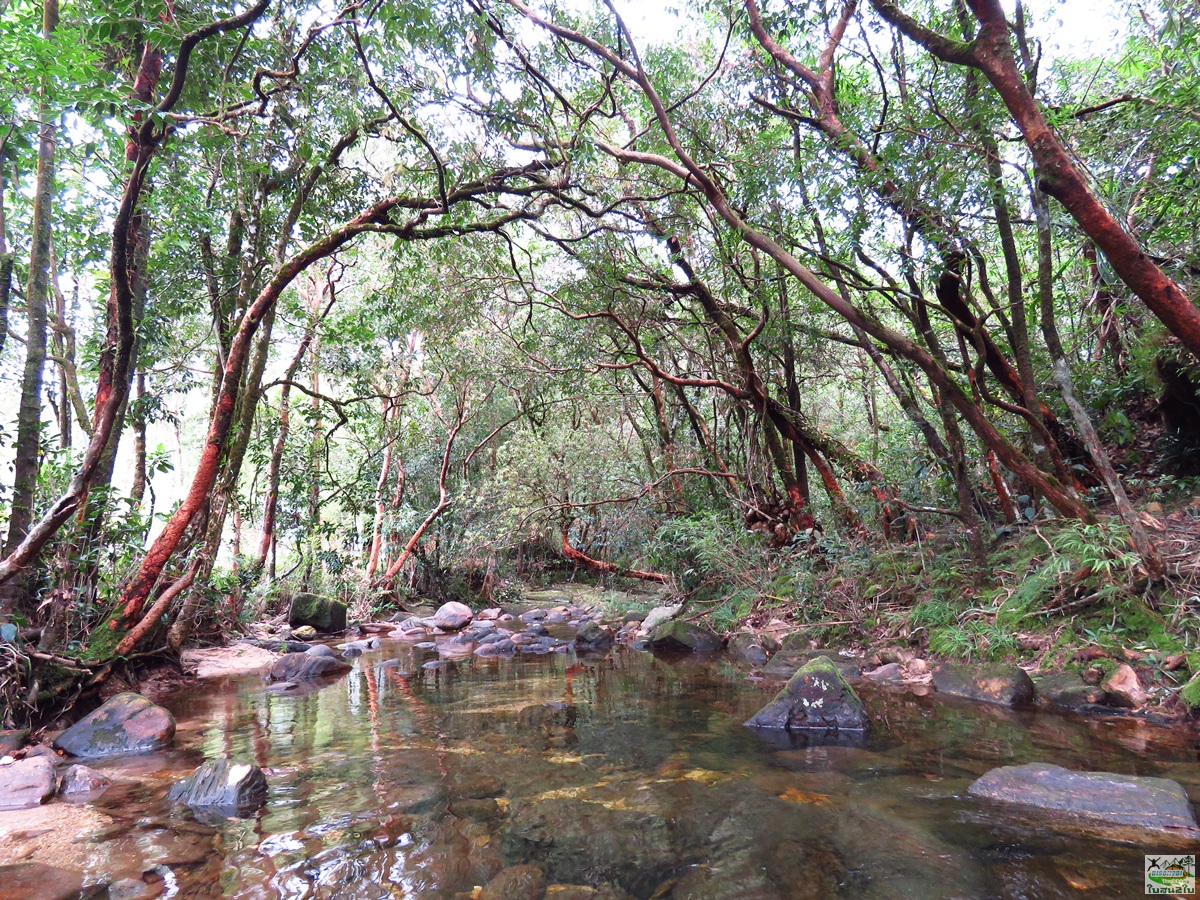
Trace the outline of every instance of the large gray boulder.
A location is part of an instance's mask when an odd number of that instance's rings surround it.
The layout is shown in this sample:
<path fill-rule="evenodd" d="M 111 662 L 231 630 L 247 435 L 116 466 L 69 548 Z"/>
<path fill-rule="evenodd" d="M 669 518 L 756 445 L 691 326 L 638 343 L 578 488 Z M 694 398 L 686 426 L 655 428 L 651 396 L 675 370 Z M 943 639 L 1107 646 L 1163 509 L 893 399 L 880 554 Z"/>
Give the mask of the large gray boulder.
<path fill-rule="evenodd" d="M 37 806 L 49 799 L 55 792 L 56 783 L 54 767 L 50 760 L 42 756 L 35 756 L 0 766 L 0 810 L 13 810 Z"/>
<path fill-rule="evenodd" d="M 227 759 L 216 759 L 205 762 L 190 775 L 173 786 L 168 793 L 168 800 L 184 803 L 195 810 L 230 816 L 250 814 L 261 807 L 267 797 L 267 783 L 263 771 L 256 765 L 235 762 Z"/>
<path fill-rule="evenodd" d="M 843 677 L 834 663 L 826 657 L 819 657 L 802 666 L 772 701 L 744 724 L 749 727 L 793 731 L 849 732 L 866 733 L 871 724 L 863 703 Z"/>
<path fill-rule="evenodd" d="M 346 629 L 347 621 L 347 609 L 346 604 L 338 600 L 311 593 L 302 592 L 295 594 L 290 605 L 288 624 L 294 629 L 309 625 L 318 632 L 327 634 L 340 633 Z"/>
<path fill-rule="evenodd" d="M 353 667 L 339 658 L 330 656 L 309 654 L 308 651 L 299 653 L 288 653 L 279 658 L 271 667 L 268 673 L 268 679 L 272 681 L 280 681 L 295 682 L 337 676 L 349 671 Z"/>
<path fill-rule="evenodd" d="M 1153 777 L 1140 777 L 1098 772 L 1076 772 L 1044 762 L 992 769 L 967 788 L 970 796 L 1111 824 L 1143 829 L 1191 832 L 1193 837 L 1199 835 L 1195 816 L 1183 787 L 1174 781 Z"/>
<path fill-rule="evenodd" d="M 433 622 L 436 627 L 445 631 L 457 631 L 462 629 L 472 622 L 474 615 L 471 609 L 463 603 L 451 601 L 442 605 L 433 616 Z"/>
<path fill-rule="evenodd" d="M 171 743 L 175 732 L 175 720 L 168 711 L 136 693 L 126 692 L 115 696 L 57 737 L 51 746 L 81 759 L 147 752 L 163 748 Z"/>
<path fill-rule="evenodd" d="M 650 644 L 656 650 L 699 653 L 714 652 L 721 650 L 721 639 L 710 630 L 698 624 L 681 620 L 670 620 L 659 625 L 650 633 Z"/>
<path fill-rule="evenodd" d="M 1018 666 L 1000 663 L 971 666 L 960 666 L 944 663 L 933 665 L 931 670 L 933 684 L 938 692 L 967 699 L 1012 707 L 1031 703 L 1035 695 L 1034 685 L 1028 674 Z"/>

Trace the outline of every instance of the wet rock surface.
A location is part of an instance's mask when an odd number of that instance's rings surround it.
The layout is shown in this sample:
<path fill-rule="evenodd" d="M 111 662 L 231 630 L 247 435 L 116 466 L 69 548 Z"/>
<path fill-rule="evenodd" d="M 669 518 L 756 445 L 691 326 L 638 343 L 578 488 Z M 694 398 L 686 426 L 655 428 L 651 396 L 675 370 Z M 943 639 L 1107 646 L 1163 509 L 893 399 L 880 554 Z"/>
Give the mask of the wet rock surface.
<path fill-rule="evenodd" d="M 262 769 L 256 765 L 225 759 L 207 760 L 189 776 L 172 787 L 167 795 L 169 800 L 183 803 L 199 812 L 230 816 L 248 815 L 262 806 L 267 796 L 267 781 Z"/>
<path fill-rule="evenodd" d="M 292 683 L 332 677 L 348 672 L 351 668 L 349 664 L 333 656 L 320 653 L 314 654 L 307 651 L 301 653 L 288 653 L 278 659 L 270 668 L 268 677 L 272 680 Z"/>
<path fill-rule="evenodd" d="M 1028 674 L 1020 667 L 1001 663 L 972 666 L 960 666 L 947 663 L 939 663 L 931 667 L 933 685 L 939 693 L 971 700 L 1010 706 L 1027 705 L 1034 700 L 1035 688 Z"/>
<path fill-rule="evenodd" d="M 1185 791 L 1177 782 L 1162 778 L 1130 776 L 1099 772 L 1081 772 L 1043 763 L 1031 763 L 1023 765 L 998 768 L 988 772 L 969 787 L 968 792 L 973 797 L 1112 824 L 1151 830 L 1182 830 L 1200 838 L 1194 813 Z"/>
<path fill-rule="evenodd" d="M 54 795 L 56 783 L 55 770 L 51 761 L 43 757 L 32 757 L 0 766 L 0 810 L 16 810 L 40 805 Z"/>
<path fill-rule="evenodd" d="M 291 602 L 288 619 L 289 626 L 294 629 L 306 626 L 312 627 L 316 632 L 328 634 L 340 633 L 346 629 L 347 619 L 347 609 L 346 604 L 338 600 L 311 593 L 301 593 L 295 595 Z"/>
<path fill-rule="evenodd" d="M 175 734 L 175 720 L 167 710 L 154 704 L 139 694 L 128 692 L 116 695 L 53 740 L 53 747 L 78 758 L 96 758 L 124 754 L 147 752 L 169 746 Z"/>
<path fill-rule="evenodd" d="M 748 727 L 796 732 L 867 732 L 871 724 L 862 701 L 846 681 L 831 660 L 825 657 L 819 657 L 802 667 L 768 705 L 745 722 Z"/>
<path fill-rule="evenodd" d="M 0 865 L 0 900 L 68 900 L 78 900 L 85 883 L 84 876 L 80 873 L 57 867 L 38 863 L 21 863 L 13 865 Z M 98 890 L 93 896 L 101 895 Z"/>
<path fill-rule="evenodd" d="M 85 800 L 92 799 L 105 791 L 112 783 L 108 777 L 86 765 L 76 764 L 68 768 L 62 777 L 59 786 L 59 793 L 64 799 L 77 800 Z"/>

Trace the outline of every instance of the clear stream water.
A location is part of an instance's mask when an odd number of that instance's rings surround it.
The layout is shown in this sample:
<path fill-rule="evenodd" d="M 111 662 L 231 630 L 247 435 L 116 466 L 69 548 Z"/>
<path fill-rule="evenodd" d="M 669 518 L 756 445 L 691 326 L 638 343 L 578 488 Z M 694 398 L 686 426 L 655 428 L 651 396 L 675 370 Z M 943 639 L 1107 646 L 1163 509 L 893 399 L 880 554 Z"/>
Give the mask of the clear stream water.
<path fill-rule="evenodd" d="M 755 681 L 723 659 L 664 659 L 620 648 L 604 659 L 557 655 L 507 660 L 464 659 L 436 671 L 420 667 L 437 655 L 386 639 L 380 649 L 361 656 L 348 676 L 306 695 L 272 694 L 258 676 L 203 682 L 166 703 L 179 720 L 175 745 L 169 752 L 97 766 L 139 778 L 113 787 L 94 804 L 121 815 L 120 824 L 92 838 L 90 876 L 129 876 L 156 864 L 172 896 L 255 898 L 465 897 L 506 866 L 529 862 L 543 869 L 550 885 L 609 886 L 604 893 L 552 891 L 547 897 L 798 898 L 1143 897 L 1143 855 L 1163 848 L 1060 831 L 969 799 L 964 790 L 973 779 L 995 765 L 1041 760 L 1073 768 L 1172 777 L 1200 796 L 1200 765 L 1188 734 L 1142 723 L 1004 710 L 864 687 L 860 690 L 877 726 L 864 746 L 813 746 L 765 739 L 740 724 L 767 701 L 779 685 Z M 266 807 L 254 818 L 204 822 L 165 801 L 168 786 L 208 756 L 251 760 L 267 769 L 270 792 Z"/>

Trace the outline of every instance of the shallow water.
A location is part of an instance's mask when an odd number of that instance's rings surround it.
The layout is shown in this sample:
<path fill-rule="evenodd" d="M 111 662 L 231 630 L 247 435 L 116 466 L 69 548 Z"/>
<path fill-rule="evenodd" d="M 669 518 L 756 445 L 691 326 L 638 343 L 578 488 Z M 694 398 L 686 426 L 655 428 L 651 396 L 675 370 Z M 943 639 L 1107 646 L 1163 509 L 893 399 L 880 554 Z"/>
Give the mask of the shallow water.
<path fill-rule="evenodd" d="M 864 746 L 817 746 L 767 741 L 741 725 L 779 686 L 751 680 L 725 661 L 668 660 L 622 649 L 603 659 L 563 655 L 507 660 L 466 659 L 432 671 L 420 666 L 435 655 L 387 640 L 335 683 L 301 696 L 268 692 L 258 676 L 205 682 L 167 702 L 180 724 L 173 750 L 100 767 L 138 780 L 114 786 L 94 804 L 122 816 L 121 825 L 93 839 L 91 878 L 136 874 L 153 865 L 175 897 L 330 898 L 455 897 L 485 883 L 503 867 L 526 862 L 542 868 L 550 884 L 610 885 L 609 896 L 711 898 L 1142 897 L 1143 854 L 1163 848 L 1050 830 L 1046 823 L 1023 821 L 965 796 L 969 782 L 995 765 L 1041 760 L 1074 768 L 1175 777 L 1196 797 L 1200 768 L 1188 735 L 1146 724 L 1003 710 L 863 687 L 863 697 L 877 726 Z M 268 770 L 270 800 L 256 818 L 202 822 L 164 800 L 168 785 L 208 756 L 254 761 Z"/>

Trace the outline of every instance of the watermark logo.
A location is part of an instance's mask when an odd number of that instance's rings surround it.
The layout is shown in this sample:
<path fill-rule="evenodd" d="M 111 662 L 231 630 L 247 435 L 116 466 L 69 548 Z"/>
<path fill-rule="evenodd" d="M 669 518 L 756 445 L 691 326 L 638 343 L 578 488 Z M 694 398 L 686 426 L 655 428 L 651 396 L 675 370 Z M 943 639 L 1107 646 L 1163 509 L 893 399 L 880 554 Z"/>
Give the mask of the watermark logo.
<path fill-rule="evenodd" d="M 1178 856 L 1154 856 L 1146 855 L 1145 860 L 1145 891 L 1146 895 L 1187 896 L 1196 896 L 1195 856 L 1188 855 Z"/>

